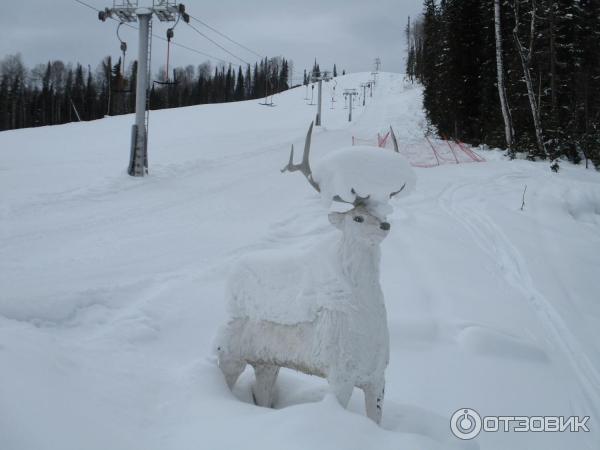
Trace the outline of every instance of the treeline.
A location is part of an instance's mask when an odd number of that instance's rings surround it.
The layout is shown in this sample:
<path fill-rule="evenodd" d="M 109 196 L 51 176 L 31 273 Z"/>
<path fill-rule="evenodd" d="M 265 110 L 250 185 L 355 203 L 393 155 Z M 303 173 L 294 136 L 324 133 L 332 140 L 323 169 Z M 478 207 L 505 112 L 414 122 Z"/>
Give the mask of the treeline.
<path fill-rule="evenodd" d="M 456 138 L 475 145 L 484 144 L 508 149 L 512 157 L 518 149 L 528 151 L 528 157 L 555 160 L 563 156 L 576 163 L 584 159 L 600 166 L 600 1 L 594 0 L 425 0 L 423 17 L 407 27 L 408 48 L 407 75 L 424 85 L 424 106 L 430 123 L 440 135 Z"/>
<path fill-rule="evenodd" d="M 137 62 L 131 63 L 126 71 L 122 66 L 121 59 L 114 61 L 109 57 L 104 58 L 95 70 L 78 64 L 66 64 L 61 61 L 53 61 L 27 69 L 19 55 L 9 55 L 0 61 L 0 131 L 5 130 L 67 123 L 73 121 L 98 119 L 108 115 L 117 115 L 130 113 L 135 111 Z M 255 99 L 274 94 L 288 89 L 289 62 L 283 58 L 277 57 L 263 60 L 251 67 L 213 66 L 208 61 L 196 66 L 190 65 L 173 69 L 168 78 L 163 67 L 152 81 L 149 94 L 150 109 L 161 109 L 209 103 L 217 103 Z"/>

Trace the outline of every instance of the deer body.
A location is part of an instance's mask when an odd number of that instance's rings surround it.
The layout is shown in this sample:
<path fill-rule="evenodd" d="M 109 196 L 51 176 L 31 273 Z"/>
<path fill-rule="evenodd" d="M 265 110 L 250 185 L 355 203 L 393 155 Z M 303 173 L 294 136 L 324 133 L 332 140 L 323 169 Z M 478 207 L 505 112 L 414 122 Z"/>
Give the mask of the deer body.
<path fill-rule="evenodd" d="M 347 405 L 354 386 L 364 389 L 368 416 L 379 423 L 383 399 L 384 374 L 389 358 L 389 341 L 385 307 L 379 282 L 380 242 L 387 234 L 377 219 L 369 215 L 364 208 L 356 208 L 347 213 L 332 213 L 329 218 L 342 232 L 341 238 L 332 245 L 320 246 L 309 252 L 290 259 L 245 258 L 232 274 L 228 296 L 231 318 L 218 339 L 219 364 L 231 388 L 248 363 L 255 368 L 257 382 L 253 390 L 256 403 L 262 406 L 272 406 L 274 399 L 274 387 L 279 367 L 285 367 L 327 379 L 333 392 L 343 406 Z M 295 279 L 295 285 L 281 286 L 291 279 Z M 355 222 L 356 217 L 362 218 L 363 222 Z"/>
<path fill-rule="evenodd" d="M 257 405 L 269 407 L 273 405 L 276 379 L 280 368 L 284 367 L 326 378 L 332 391 L 342 406 L 346 407 L 355 386 L 364 390 L 367 416 L 379 424 L 381 420 L 384 394 L 385 372 L 389 358 L 389 339 L 384 299 L 379 280 L 380 244 L 390 231 L 390 225 L 372 212 L 366 203 L 369 197 L 361 197 L 352 190 L 356 198 L 350 211 L 329 213 L 330 223 L 341 231 L 340 239 L 300 255 L 266 256 L 254 255 L 243 260 L 231 275 L 227 296 L 230 312 L 229 322 L 220 330 L 216 343 L 219 365 L 231 389 L 248 363 L 254 367 L 256 378 L 253 393 Z M 320 192 L 318 182 L 313 179 L 308 160 L 312 124 L 307 136 L 302 165 L 293 165 L 293 150 L 286 171 L 300 170 L 315 189 Z M 336 195 L 333 200 L 344 201 Z"/>

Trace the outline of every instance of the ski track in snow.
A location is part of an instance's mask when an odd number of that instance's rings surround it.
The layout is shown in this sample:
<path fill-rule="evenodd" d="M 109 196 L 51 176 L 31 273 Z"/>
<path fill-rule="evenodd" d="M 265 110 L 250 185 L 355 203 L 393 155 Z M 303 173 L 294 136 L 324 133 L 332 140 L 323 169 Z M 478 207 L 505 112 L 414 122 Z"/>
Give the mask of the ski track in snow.
<path fill-rule="evenodd" d="M 254 375 L 247 369 L 231 395 L 209 351 L 216 328 L 224 319 L 223 284 L 229 268 L 250 251 L 304 249 L 337 236 L 318 198 L 300 174 L 280 174 L 292 143 L 299 149 L 316 108 L 304 105 L 304 87 L 276 96 L 277 108 L 257 107 L 255 101 L 153 112 L 150 136 L 150 177 L 134 180 L 124 175 L 131 116 L 57 127 L 0 133 L 1 190 L 10 194 L 0 200 L 0 444 L 1 450 L 229 449 L 233 448 L 290 449 L 528 449 L 596 448 L 600 382 L 597 340 L 592 340 L 600 315 L 589 274 L 600 267 L 600 260 L 584 246 L 578 289 L 567 299 L 579 315 L 564 316 L 566 302 L 544 290 L 544 280 L 533 269 L 533 253 L 516 239 L 515 229 L 549 243 L 555 230 L 530 231 L 525 220 L 539 220 L 540 227 L 551 227 L 556 216 L 560 227 L 591 246 L 600 244 L 598 174 L 566 166 L 557 183 L 545 181 L 543 164 L 502 160 L 497 152 L 485 152 L 489 162 L 419 169 L 416 193 L 395 201 L 391 235 L 383 243 L 382 286 L 386 296 L 391 343 L 382 429 L 365 418 L 360 394 L 355 391 L 347 412 L 327 395 L 324 381 L 281 370 L 276 410 L 254 407 L 249 392 Z M 323 104 L 324 127 L 314 131 L 311 161 L 350 143 L 352 136 L 371 138 L 393 126 L 399 141 L 430 150 L 423 136 L 426 124 L 421 107 L 421 90 L 394 74 L 382 73 L 373 98 L 354 110 L 354 122 L 349 125 L 339 92 L 369 79 L 367 73 L 339 77 L 336 111 Z M 568 435 L 487 433 L 470 442 L 459 441 L 449 433 L 449 417 L 457 408 L 473 406 L 488 415 L 593 414 L 593 432 Z M 497 220 L 506 202 L 519 201 L 522 180 L 532 184 L 525 213 L 507 223 Z M 560 290 L 572 291 L 571 278 L 562 278 L 560 260 L 547 251 Z M 46 146 L 60 152 L 57 164 Z M 554 217 L 542 215 L 551 207 Z"/>
<path fill-rule="evenodd" d="M 547 331 L 547 337 L 553 348 L 559 350 L 562 358 L 567 361 L 579 381 L 578 387 L 583 390 L 589 409 L 597 415 L 599 411 L 597 408 L 600 403 L 600 375 L 582 348 L 580 343 L 571 332 L 560 315 L 552 305 L 536 287 L 528 270 L 525 260 L 503 231 L 485 212 L 486 195 L 496 189 L 500 189 L 505 186 L 501 181 L 509 175 L 491 181 L 475 183 L 461 183 L 447 189 L 440 198 L 440 206 L 466 229 L 476 241 L 478 245 L 498 266 L 502 275 L 508 283 L 518 289 L 529 302 Z M 584 411 L 578 410 L 577 413 L 584 415 Z"/>

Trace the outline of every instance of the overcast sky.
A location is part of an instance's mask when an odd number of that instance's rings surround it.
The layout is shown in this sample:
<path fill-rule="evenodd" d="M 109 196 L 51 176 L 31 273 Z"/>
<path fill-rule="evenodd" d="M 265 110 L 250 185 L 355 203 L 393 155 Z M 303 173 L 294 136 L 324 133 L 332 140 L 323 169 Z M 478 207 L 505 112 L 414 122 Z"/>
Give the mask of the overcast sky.
<path fill-rule="evenodd" d="M 422 0 L 305 0 L 299 1 L 277 0 L 183 0 L 188 12 L 260 54 L 285 57 L 294 61 L 294 77 L 300 76 L 303 68 L 309 68 L 316 56 L 322 69 L 331 67 L 335 62 L 339 70 L 345 69 L 351 72 L 372 70 L 374 58 L 381 57 L 382 70 L 402 72 L 405 53 L 404 30 L 408 15 L 415 16 L 422 11 Z M 20 0 L 7 3 L 0 14 L 0 57 L 14 53 L 21 53 L 28 66 L 54 59 L 91 64 L 93 69 L 106 54 L 117 58 L 120 54 L 116 31 L 117 23 L 110 20 L 104 23 L 97 19 L 97 13 L 71 0 Z M 240 62 L 197 34 L 183 22 L 176 27 L 174 41 L 235 63 Z M 173 47 L 171 65 L 199 64 L 208 58 L 182 48 Z M 198 23 L 192 23 L 242 59 L 253 63 L 258 57 L 216 35 Z M 122 26 L 122 37 L 129 44 L 128 61 L 134 60 L 137 49 L 137 31 Z M 153 45 L 153 67 L 164 63 L 166 56 L 166 43 L 155 39 Z M 99 9 L 112 5 L 112 0 L 82 0 Z M 155 20 L 153 33 L 164 36 L 167 26 Z M 153 0 L 139 0 L 139 5 L 149 5 Z"/>

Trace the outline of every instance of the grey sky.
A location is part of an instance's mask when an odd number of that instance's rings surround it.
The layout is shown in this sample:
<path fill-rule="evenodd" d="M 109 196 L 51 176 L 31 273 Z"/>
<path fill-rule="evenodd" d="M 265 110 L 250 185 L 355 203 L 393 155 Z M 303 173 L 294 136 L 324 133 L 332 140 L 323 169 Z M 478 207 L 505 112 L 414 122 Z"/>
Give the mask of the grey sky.
<path fill-rule="evenodd" d="M 270 0 L 251 1 L 233 0 L 206 1 L 194 0 L 182 0 L 188 12 L 261 54 L 272 56 L 281 55 L 294 61 L 294 77 L 300 76 L 303 68 L 309 68 L 316 56 L 322 68 L 330 68 L 335 62 L 339 70 L 345 69 L 350 72 L 372 70 L 374 57 L 381 57 L 383 71 L 402 71 L 405 52 L 404 28 L 408 15 L 415 16 L 422 10 L 422 0 L 304 0 L 300 1 Z M 94 69 L 104 55 L 118 57 L 120 53 L 115 21 L 100 22 L 95 12 L 71 0 L 18 0 L 6 4 L 0 16 L 0 56 L 20 52 L 28 66 L 54 59 L 91 64 Z M 176 28 L 174 41 L 236 63 L 240 62 L 197 34 L 183 22 Z M 172 47 L 172 61 L 174 65 L 199 64 L 208 58 L 178 47 Z M 221 38 L 199 24 L 194 25 L 246 61 L 254 62 L 258 57 Z M 134 60 L 137 47 L 137 31 L 122 27 L 122 36 L 129 44 L 128 61 Z M 155 39 L 153 45 L 153 67 L 163 63 L 166 57 L 166 42 Z M 112 0 L 82 0 L 99 9 L 112 5 Z M 154 20 L 154 32 L 164 37 L 167 26 Z M 152 0 L 139 0 L 140 5 L 150 5 Z"/>

